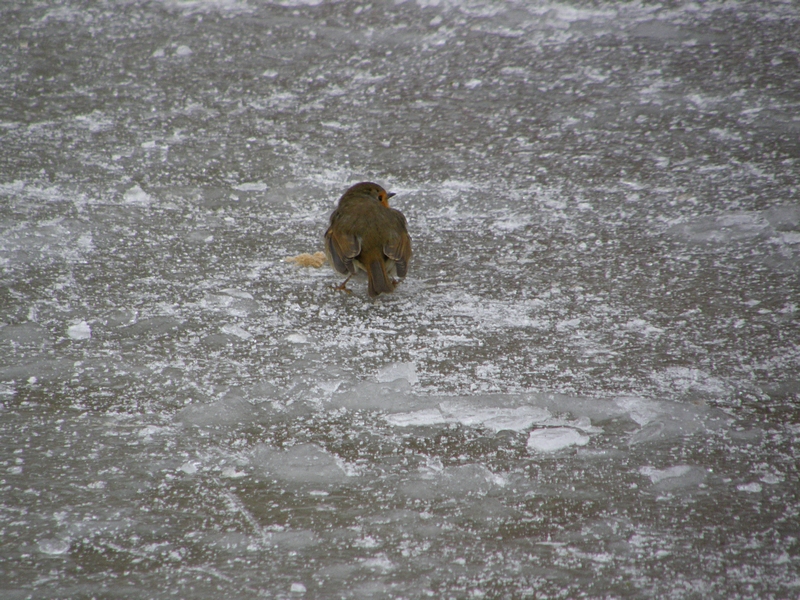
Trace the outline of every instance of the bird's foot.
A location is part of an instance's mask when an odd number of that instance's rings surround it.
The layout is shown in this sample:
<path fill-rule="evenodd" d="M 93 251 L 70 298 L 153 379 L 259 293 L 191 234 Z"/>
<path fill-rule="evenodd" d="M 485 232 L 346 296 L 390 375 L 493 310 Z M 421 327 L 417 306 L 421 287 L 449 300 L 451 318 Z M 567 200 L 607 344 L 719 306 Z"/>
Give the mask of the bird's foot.
<path fill-rule="evenodd" d="M 344 282 L 338 285 L 334 285 L 333 284 L 332 289 L 336 291 L 342 291 L 348 294 L 352 294 L 352 290 L 346 287 L 346 286 L 350 279 L 350 277 L 347 277 Z"/>
<path fill-rule="evenodd" d="M 345 284 L 339 284 L 341 285 L 337 285 L 331 286 L 334 291 L 340 291 L 344 292 L 348 294 L 352 294 L 352 290 L 348 288 L 347 288 Z"/>

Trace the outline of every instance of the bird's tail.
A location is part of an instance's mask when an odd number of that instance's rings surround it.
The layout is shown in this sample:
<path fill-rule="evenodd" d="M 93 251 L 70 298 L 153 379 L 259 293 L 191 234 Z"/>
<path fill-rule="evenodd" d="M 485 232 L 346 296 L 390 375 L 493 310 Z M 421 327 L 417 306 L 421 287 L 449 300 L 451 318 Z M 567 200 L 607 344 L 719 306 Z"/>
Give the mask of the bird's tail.
<path fill-rule="evenodd" d="M 387 273 L 384 261 L 382 256 L 372 258 L 367 262 L 368 288 L 368 293 L 371 299 L 382 293 L 390 293 L 394 291 L 395 287 L 394 283 Z"/>

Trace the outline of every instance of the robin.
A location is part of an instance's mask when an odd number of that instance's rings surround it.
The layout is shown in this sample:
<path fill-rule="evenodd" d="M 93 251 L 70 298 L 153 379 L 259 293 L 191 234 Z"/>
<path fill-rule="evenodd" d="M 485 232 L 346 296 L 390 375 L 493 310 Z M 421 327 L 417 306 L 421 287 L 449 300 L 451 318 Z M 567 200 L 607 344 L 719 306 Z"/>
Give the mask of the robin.
<path fill-rule="evenodd" d="M 360 270 L 365 272 L 368 278 L 368 293 L 371 299 L 381 294 L 393 292 L 398 282 L 394 277 L 405 278 L 412 253 L 406 219 L 400 211 L 389 207 L 388 199 L 394 195 L 375 183 L 363 182 L 354 185 L 345 191 L 330 218 L 330 224 L 325 234 L 325 252 L 334 269 L 349 276 L 337 289 L 349 292 L 346 285 L 350 278 Z"/>

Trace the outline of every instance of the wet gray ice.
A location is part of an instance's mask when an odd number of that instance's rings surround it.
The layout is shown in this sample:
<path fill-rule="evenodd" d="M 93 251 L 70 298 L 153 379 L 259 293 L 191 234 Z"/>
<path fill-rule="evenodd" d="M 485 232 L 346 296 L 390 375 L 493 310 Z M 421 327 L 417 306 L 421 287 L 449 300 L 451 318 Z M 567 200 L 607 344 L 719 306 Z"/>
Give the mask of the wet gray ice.
<path fill-rule="evenodd" d="M 796 597 L 800 592 L 798 445 L 800 434 L 800 81 L 800 7 L 792 2 L 514 2 L 429 0 L 361 3 L 350 0 L 94 2 L 13 2 L 0 5 L 0 462 L 0 594 L 5 598 L 123 597 L 246 598 Z M 393 295 L 370 304 L 362 281 L 350 296 L 330 290 L 340 279 L 329 269 L 300 268 L 285 259 L 319 249 L 332 204 L 347 186 L 365 178 L 398 192 L 392 203 L 407 215 L 415 253 L 409 275 Z"/>

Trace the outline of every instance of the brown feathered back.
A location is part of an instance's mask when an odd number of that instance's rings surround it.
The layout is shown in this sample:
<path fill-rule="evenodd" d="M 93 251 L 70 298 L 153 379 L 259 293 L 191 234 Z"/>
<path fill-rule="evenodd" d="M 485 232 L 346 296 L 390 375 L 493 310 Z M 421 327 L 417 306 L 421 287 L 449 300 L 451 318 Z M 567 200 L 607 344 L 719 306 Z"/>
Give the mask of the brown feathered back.
<path fill-rule="evenodd" d="M 405 277 L 412 253 L 406 220 L 401 212 L 388 206 L 388 198 L 393 196 L 376 183 L 362 182 L 351 187 L 343 194 L 330 218 L 330 225 L 325 234 L 325 250 L 333 266 L 339 273 L 353 275 L 359 270 L 366 272 L 369 281 L 368 294 L 373 298 L 380 294 L 394 291 L 396 283 L 391 276 Z"/>

